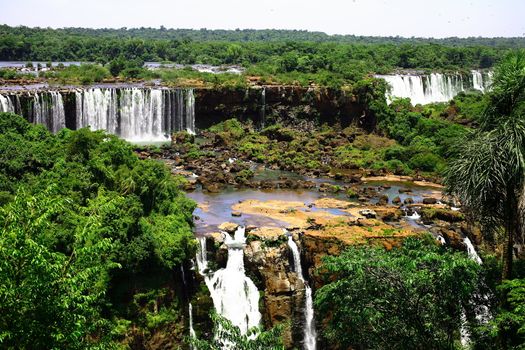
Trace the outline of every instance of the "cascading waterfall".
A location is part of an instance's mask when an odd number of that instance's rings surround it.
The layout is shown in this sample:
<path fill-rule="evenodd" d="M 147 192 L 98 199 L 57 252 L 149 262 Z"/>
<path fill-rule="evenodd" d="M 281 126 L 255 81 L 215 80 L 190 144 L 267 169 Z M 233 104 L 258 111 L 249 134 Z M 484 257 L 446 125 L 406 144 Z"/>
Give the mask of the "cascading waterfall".
<path fill-rule="evenodd" d="M 153 142 L 169 140 L 172 132 L 186 130 L 191 133 L 195 134 L 195 97 L 193 89 L 134 88 L 96 88 L 77 89 L 73 92 L 45 91 L 41 92 L 37 91 L 30 93 L 27 110 L 22 111 L 20 104 L 19 94 L 0 94 L 0 112 L 13 112 L 22 113 L 32 122 L 45 125 L 49 130 L 55 133 L 66 126 L 66 119 L 71 123 L 70 127 L 77 129 L 84 127 L 89 127 L 93 130 L 105 130 L 109 133 L 114 134 L 133 142 Z M 65 94 L 74 94 L 74 106 L 70 106 L 67 110 L 67 117 L 64 102 Z"/>
<path fill-rule="evenodd" d="M 446 102 L 452 99 L 459 93 L 466 90 L 473 89 L 485 92 L 490 86 L 492 79 L 492 72 L 483 72 L 476 70 L 472 70 L 470 76 L 464 76 L 460 74 L 449 74 L 433 73 L 429 75 L 400 74 L 394 75 L 377 75 L 376 77 L 384 79 L 390 86 L 390 90 L 387 94 L 387 102 L 390 103 L 395 98 L 410 98 L 413 105 L 420 104 L 426 104 L 436 102 Z"/>
<path fill-rule="evenodd" d="M 89 89 L 79 90 L 75 91 L 76 111 L 76 128 L 89 127 L 93 130 L 105 130 L 110 133 L 117 134 L 117 124 L 118 126 L 117 113 L 118 110 L 116 89 L 107 89 L 93 88 Z"/>
<path fill-rule="evenodd" d="M 465 237 L 464 240 L 464 244 L 466 245 L 469 258 L 475 261 L 479 264 L 481 265 L 482 263 L 482 261 L 471 241 L 468 237 Z"/>
<path fill-rule="evenodd" d="M 33 119 L 34 123 L 44 125 L 51 131 L 56 133 L 63 128 L 65 128 L 65 113 L 63 99 L 61 93 L 56 91 L 51 91 L 44 93 L 35 93 L 33 96 L 32 103 Z"/>
<path fill-rule="evenodd" d="M 486 305 L 477 305 L 476 310 L 475 308 L 476 319 L 482 323 L 487 323 L 491 318 L 490 311 Z M 482 261 L 470 239 L 466 236 L 463 241 L 467 248 L 467 252 L 470 259 L 481 265 Z M 460 330 L 461 339 L 461 343 L 464 347 L 468 347 L 470 343 L 470 333 L 466 327 L 462 326 Z M 466 323 L 466 316 L 464 311 L 461 316 L 462 323 Z M 482 295 L 481 298 L 487 301 L 488 299 L 488 295 Z"/>
<path fill-rule="evenodd" d="M 191 338 L 196 338 L 196 333 L 193 326 L 193 310 L 192 305 L 190 302 L 188 307 L 189 319 L 189 333 Z"/>
<path fill-rule="evenodd" d="M 103 129 L 111 133 L 116 134 L 130 141 L 140 142 L 151 141 L 162 141 L 169 140 L 170 134 L 174 131 L 186 130 L 191 133 L 195 133 L 195 100 L 193 90 L 189 89 L 185 91 L 181 90 L 130 88 L 119 89 L 109 88 L 92 88 L 76 92 L 76 115 L 77 127 L 84 127 L 89 126 L 95 130 Z"/>
<path fill-rule="evenodd" d="M 14 104 L 12 102 L 9 96 L 3 96 L 1 93 L 0 95 L 0 112 L 15 112 Z"/>
<path fill-rule="evenodd" d="M 65 112 L 62 95 L 58 92 L 50 92 L 51 96 L 51 120 L 52 122 L 51 131 L 55 133 L 62 129 L 66 127 L 65 118 Z"/>
<path fill-rule="evenodd" d="M 191 134 L 195 135 L 195 99 L 193 91 L 193 89 L 189 89 L 187 92 L 186 105 L 185 122 L 186 120 L 186 131 Z"/>
<path fill-rule="evenodd" d="M 316 331 L 315 326 L 313 304 L 312 291 L 310 287 L 304 277 L 302 270 L 300 255 L 298 248 L 291 234 L 288 234 L 288 246 L 292 252 L 294 263 L 294 267 L 298 278 L 304 283 L 305 289 L 305 299 L 304 318 L 305 316 L 304 333 L 303 348 L 306 350 L 316 350 Z"/>
<path fill-rule="evenodd" d="M 261 128 L 264 128 L 266 123 L 266 89 L 264 86 L 261 91 L 261 107 L 260 112 Z"/>
<path fill-rule="evenodd" d="M 251 279 L 245 275 L 243 248 L 246 240 L 244 227 L 239 227 L 236 231 L 233 238 L 225 232 L 225 243 L 228 248 L 228 259 L 226 268 L 221 269 L 212 274 L 207 273 L 207 265 L 205 237 L 199 238 L 200 246 L 200 250 L 197 254 L 197 263 L 200 273 L 204 275 L 206 284 L 210 292 L 216 311 L 221 315 L 231 321 L 233 325 L 239 327 L 242 334 L 246 334 L 249 329 L 260 325 L 261 315 L 258 308 L 259 300 L 259 291 Z"/>

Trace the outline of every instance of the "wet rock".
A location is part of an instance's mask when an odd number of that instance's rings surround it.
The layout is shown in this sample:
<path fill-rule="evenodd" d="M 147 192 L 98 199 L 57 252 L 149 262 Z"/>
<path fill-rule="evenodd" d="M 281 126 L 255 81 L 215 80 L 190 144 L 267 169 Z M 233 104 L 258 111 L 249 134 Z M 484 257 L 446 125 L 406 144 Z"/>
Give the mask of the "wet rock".
<path fill-rule="evenodd" d="M 328 183 L 321 183 L 319 187 L 319 192 L 327 193 L 325 192 L 332 193 L 336 193 L 340 191 L 341 191 L 341 187 L 339 186 Z"/>
<path fill-rule="evenodd" d="M 459 222 L 464 220 L 464 215 L 460 212 L 447 209 L 443 208 L 427 208 L 422 208 L 420 213 L 422 217 L 422 220 L 426 223 L 431 223 L 435 220 L 440 220 L 445 221 L 450 223 Z"/>
<path fill-rule="evenodd" d="M 468 236 L 476 245 L 480 245 L 482 243 L 483 239 L 482 233 L 480 227 L 476 225 L 469 224 L 468 222 L 462 222 L 460 225 L 460 229 L 463 235 Z"/>
<path fill-rule="evenodd" d="M 401 204 L 401 200 L 399 196 L 397 196 L 392 200 L 392 204 L 397 205 Z"/>
<path fill-rule="evenodd" d="M 234 233 L 239 226 L 238 224 L 230 222 L 225 222 L 221 224 L 218 227 L 219 230 L 227 232 L 231 234 Z"/>
<path fill-rule="evenodd" d="M 231 214 L 231 216 L 236 217 L 241 217 L 242 215 L 243 214 L 239 211 L 232 211 Z"/>
<path fill-rule="evenodd" d="M 465 247 L 463 242 L 463 238 L 460 233 L 456 232 L 456 231 L 444 228 L 441 228 L 440 231 L 441 235 L 445 238 L 446 244 L 457 250 L 466 250 L 466 247 Z"/>
<path fill-rule="evenodd" d="M 372 219 L 377 217 L 377 213 L 373 210 L 369 209 L 362 209 L 364 210 L 360 210 L 359 213 L 361 215 L 368 219 Z"/>
<path fill-rule="evenodd" d="M 275 241 L 283 240 L 283 242 L 285 238 L 283 230 L 281 228 L 271 227 L 262 227 L 254 230 L 250 232 L 250 235 L 255 238 L 264 241 L 277 242 Z"/>
<path fill-rule="evenodd" d="M 399 221 L 403 215 L 404 214 L 400 209 L 389 207 L 385 208 L 378 208 L 376 211 L 379 218 L 384 221 Z"/>
<path fill-rule="evenodd" d="M 225 237 L 223 233 L 219 232 L 213 232 L 211 233 L 210 233 L 207 239 L 212 240 L 214 244 L 215 243 L 221 244 L 225 242 L 224 241 Z"/>
<path fill-rule="evenodd" d="M 414 201 L 411 197 L 407 197 L 404 201 L 405 206 L 406 205 L 413 204 L 414 202 Z"/>
<path fill-rule="evenodd" d="M 382 195 L 379 199 L 377 205 L 380 206 L 384 206 L 388 204 L 389 200 L 388 196 L 386 195 Z"/>
<path fill-rule="evenodd" d="M 223 187 L 221 184 L 217 183 L 206 183 L 202 185 L 206 191 L 213 193 L 220 193 Z"/>
<path fill-rule="evenodd" d="M 247 225 L 245 228 L 245 232 L 248 233 L 249 233 L 254 230 L 257 229 L 257 226 L 253 225 Z"/>
<path fill-rule="evenodd" d="M 422 202 L 424 203 L 422 204 L 435 204 L 437 203 L 437 199 L 432 197 L 428 197 L 430 198 L 424 198 Z"/>
<path fill-rule="evenodd" d="M 192 178 L 188 179 L 187 180 L 184 184 L 184 190 L 188 192 L 193 191 L 196 189 L 197 181 L 196 179 Z"/>

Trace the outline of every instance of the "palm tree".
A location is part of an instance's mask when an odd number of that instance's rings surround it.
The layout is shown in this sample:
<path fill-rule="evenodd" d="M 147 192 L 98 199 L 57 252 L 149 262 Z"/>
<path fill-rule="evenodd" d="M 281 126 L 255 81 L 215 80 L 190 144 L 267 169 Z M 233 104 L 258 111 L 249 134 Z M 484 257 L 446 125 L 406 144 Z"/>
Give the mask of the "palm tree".
<path fill-rule="evenodd" d="M 510 279 L 512 272 L 513 248 L 515 241 L 523 243 L 525 196 L 525 51 L 517 51 L 508 55 L 495 70 L 492 90 L 488 96 L 489 103 L 480 119 L 480 127 L 467 135 L 459 145 L 458 156 L 451 162 L 446 174 L 445 179 L 449 192 L 457 196 L 467 210 L 478 218 L 486 232 L 504 230 L 505 243 L 503 249 L 503 264 L 502 279 Z"/>

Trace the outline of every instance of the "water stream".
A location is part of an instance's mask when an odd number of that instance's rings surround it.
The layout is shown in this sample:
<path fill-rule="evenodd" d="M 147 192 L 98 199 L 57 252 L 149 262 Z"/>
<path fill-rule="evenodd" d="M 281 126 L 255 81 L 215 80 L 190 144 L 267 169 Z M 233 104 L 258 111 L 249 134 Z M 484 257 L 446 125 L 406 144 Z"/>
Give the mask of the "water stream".
<path fill-rule="evenodd" d="M 212 274 L 206 272 L 208 264 L 206 254 L 206 248 L 205 237 L 199 238 L 201 250 L 197 255 L 197 262 L 200 273 L 204 275 L 205 282 L 210 292 L 216 311 L 227 319 L 231 321 L 233 325 L 239 327 L 242 334 L 246 334 L 249 329 L 259 326 L 261 319 L 261 315 L 259 311 L 259 291 L 251 279 L 245 275 L 244 260 L 244 254 L 243 250 L 246 240 L 244 227 L 240 226 L 236 231 L 233 238 L 229 234 L 225 233 L 225 243 L 228 248 L 228 258 L 226 268 L 220 269 Z"/>
<path fill-rule="evenodd" d="M 476 305 L 475 309 L 476 319 L 481 323 L 487 323 L 491 318 L 490 309 L 485 305 Z M 466 245 L 469 258 L 473 260 L 477 263 L 481 265 L 482 261 L 470 239 L 466 236 L 464 239 L 464 244 Z M 470 343 L 470 333 L 468 329 L 463 325 L 460 330 L 461 342 L 462 346 L 469 349 Z M 461 316 L 462 323 L 465 324 L 467 322 L 465 312 L 463 312 Z M 488 295 L 482 295 L 481 299 L 488 301 L 489 297 Z"/>
<path fill-rule="evenodd" d="M 191 303 L 190 302 L 188 306 L 189 320 L 189 333 L 191 338 L 196 338 L 196 333 L 193 326 L 193 308 Z"/>
<path fill-rule="evenodd" d="M 305 279 L 302 270 L 300 255 L 298 247 L 294 241 L 292 235 L 288 235 L 288 246 L 292 252 L 294 263 L 294 268 L 298 278 L 304 283 L 305 289 L 305 301 L 304 314 L 305 320 L 303 334 L 304 334 L 303 347 L 306 350 L 316 350 L 316 338 L 317 336 L 315 326 L 313 303 L 312 290 L 308 283 Z"/>

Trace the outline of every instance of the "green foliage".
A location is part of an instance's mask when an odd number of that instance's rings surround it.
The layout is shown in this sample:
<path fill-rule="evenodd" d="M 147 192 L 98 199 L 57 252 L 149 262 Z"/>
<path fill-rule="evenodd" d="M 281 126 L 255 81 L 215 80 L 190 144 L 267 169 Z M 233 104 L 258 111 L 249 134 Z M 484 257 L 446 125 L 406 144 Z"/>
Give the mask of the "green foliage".
<path fill-rule="evenodd" d="M 71 210 L 68 201 L 57 196 L 56 186 L 32 196 L 25 189 L 21 188 L 12 202 L 0 209 L 0 225 L 2 229 L 0 237 L 0 320 L 0 344 L 4 347 L 41 349 L 56 348 L 84 349 L 91 343 L 88 337 L 102 325 L 100 310 L 108 278 L 107 272 L 116 266 L 109 258 L 114 245 L 109 239 L 99 239 L 92 242 L 93 232 L 102 224 L 99 216 L 86 217 L 73 231 L 74 239 L 71 252 L 66 254 L 55 250 L 47 245 L 47 237 L 59 231 L 53 219 Z"/>
<path fill-rule="evenodd" d="M 209 128 L 209 132 L 219 133 L 224 140 L 238 140 L 243 136 L 245 132 L 243 127 L 241 123 L 236 119 L 229 119 L 225 121 L 217 124 L 216 124 Z"/>
<path fill-rule="evenodd" d="M 504 304 L 508 306 L 502 309 L 498 314 L 494 321 L 497 326 L 499 339 L 501 339 L 505 347 L 509 349 L 523 349 L 525 346 L 525 280 L 523 279 L 505 280 L 499 287 L 500 291 L 507 297 Z"/>
<path fill-rule="evenodd" d="M 471 310 L 473 306 L 470 302 L 473 294 L 478 288 L 480 266 L 468 258 L 465 254 L 448 252 L 434 243 L 412 238 L 404 240 L 402 247 L 389 251 L 379 248 L 366 246 L 350 248 L 337 257 L 326 257 L 321 270 L 327 277 L 327 283 L 316 292 L 315 304 L 320 316 L 325 319 L 326 325 L 323 334 L 329 341 L 342 348 L 406 349 L 452 349 L 459 336 L 458 331 L 462 322 L 460 316 L 463 309 Z"/>
<path fill-rule="evenodd" d="M 148 28 L 132 29 L 100 29 L 68 28 L 62 29 L 15 27 L 0 25 L 0 60 L 51 60 L 58 61 L 110 62 L 109 67 L 112 75 L 130 78 L 157 79 L 181 85 L 197 79 L 213 86 L 246 86 L 246 79 L 243 75 L 201 73 L 189 70 L 178 69 L 147 71 L 141 68 L 142 64 L 129 63 L 146 61 L 173 62 L 181 64 L 210 64 L 214 65 L 231 64 L 241 65 L 248 69 L 245 75 L 260 76 L 262 82 L 272 83 L 309 85 L 312 81 L 321 86 L 336 87 L 350 85 L 367 77 L 371 72 L 388 73 L 398 68 L 409 69 L 460 70 L 467 71 L 474 68 L 489 68 L 502 58 L 510 47 L 525 47 L 525 42 L 520 38 L 499 38 L 495 39 L 471 38 L 428 39 L 391 37 L 387 38 L 344 36 L 329 36 L 323 33 L 301 31 L 253 30 L 220 31 L 200 30 L 165 30 Z M 77 80 L 83 83 L 97 81 L 91 73 L 85 72 L 86 78 Z"/>
<path fill-rule="evenodd" d="M 85 348 L 111 341 L 112 333 L 108 315 L 119 315 L 120 310 L 113 307 L 112 302 L 125 303 L 119 296 L 118 291 L 131 278 L 133 292 L 137 292 L 150 271 L 169 276 L 172 270 L 195 255 L 195 242 L 192 231 L 192 214 L 195 204 L 182 194 L 180 179 L 173 177 L 168 169 L 160 162 L 139 160 L 128 143 L 101 131 L 92 132 L 85 128 L 75 131 L 64 130 L 55 135 L 50 134 L 42 126 L 30 124 L 20 117 L 9 113 L 0 113 L 0 170 L 2 202 L 0 209 L 0 343 L 1 347 L 42 348 Z M 145 324 L 163 324 L 172 316 L 181 312 L 175 305 L 169 310 L 152 316 Z"/>
<path fill-rule="evenodd" d="M 41 76 L 51 79 L 54 79 L 61 83 L 79 83 L 85 85 L 91 84 L 97 82 L 102 82 L 104 79 L 109 77 L 110 75 L 109 71 L 105 67 L 95 64 L 83 64 L 79 66 L 72 65 L 62 69 L 58 70 L 54 70 L 42 73 Z"/>
<path fill-rule="evenodd" d="M 212 340 L 195 339 L 191 339 L 191 344 L 200 350 L 220 350 L 226 347 L 232 347 L 238 350 L 264 350 L 268 349 L 277 350 L 284 350 L 282 335 L 283 326 L 277 326 L 268 331 L 263 331 L 259 328 L 255 328 L 248 330 L 247 334 L 241 334 L 240 329 L 236 327 L 229 321 L 223 317 L 214 313 L 212 317 L 214 328 L 213 334 L 216 334 Z"/>
<path fill-rule="evenodd" d="M 496 68 L 492 90 L 488 95 L 489 104 L 479 119 L 480 128 L 468 134 L 457 143 L 458 155 L 451 163 L 446 175 L 446 181 L 449 191 L 456 195 L 462 203 L 484 226 L 484 232 L 488 238 L 495 232 L 501 232 L 500 228 L 504 228 L 505 245 L 503 279 L 510 279 L 513 259 L 512 248 L 514 238 L 521 236 L 525 225 L 523 221 L 523 202 L 525 179 L 525 53 L 521 51 L 510 55 Z"/>

